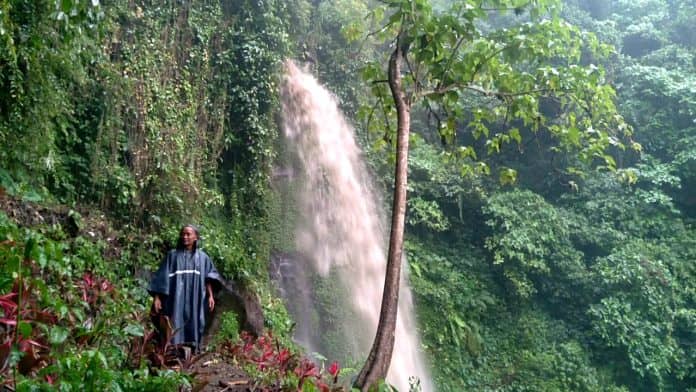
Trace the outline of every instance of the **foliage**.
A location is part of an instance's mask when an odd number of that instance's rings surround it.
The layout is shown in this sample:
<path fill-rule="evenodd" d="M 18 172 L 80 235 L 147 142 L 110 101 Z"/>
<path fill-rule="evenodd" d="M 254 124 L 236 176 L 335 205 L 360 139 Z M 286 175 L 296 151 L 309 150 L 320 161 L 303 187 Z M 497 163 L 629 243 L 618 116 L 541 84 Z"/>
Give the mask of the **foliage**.
<path fill-rule="evenodd" d="M 219 316 L 221 318 L 220 325 L 220 329 L 215 338 L 216 343 L 220 343 L 226 340 L 235 341 L 239 339 L 239 335 L 240 327 L 237 318 L 238 317 L 235 312 L 226 312 Z"/>
<path fill-rule="evenodd" d="M 493 254 L 493 264 L 502 265 L 505 275 L 518 295 L 528 297 L 536 292 L 538 286 L 542 295 L 562 296 L 564 291 L 574 291 L 573 287 L 583 286 L 585 271 L 581 253 L 574 249 L 571 241 L 572 221 L 579 219 L 548 204 L 541 197 L 530 192 L 508 192 L 491 196 L 482 211 L 491 218 L 485 222 L 495 234 L 487 239 L 486 246 Z"/>
<path fill-rule="evenodd" d="M 3 213 L 0 217 L 0 258 L 2 265 L 1 283 L 3 317 L 0 322 L 3 326 L 1 335 L 3 351 L 0 356 L 2 383 L 20 390 L 60 388 L 65 390 L 80 389 L 84 387 L 131 390 L 173 390 L 185 380 L 180 375 L 172 373 L 152 374 L 145 369 L 129 368 L 126 354 L 130 337 L 144 333 L 136 314 L 145 307 L 127 298 L 144 298 L 144 293 L 132 280 L 121 278 L 118 284 L 111 283 L 117 272 L 101 258 L 100 245 L 77 239 L 72 243 L 52 239 L 35 230 L 19 230 Z"/>
<path fill-rule="evenodd" d="M 93 43 L 100 34 L 96 24 L 103 14 L 98 2 L 85 3 L 69 1 L 58 3 L 50 1 L 4 1 L 0 7 L 0 106 L 0 132 L 2 143 L 0 158 L 3 167 L 9 169 L 17 179 L 35 186 L 48 185 L 40 181 L 61 182 L 55 177 L 60 171 L 63 158 L 58 147 L 67 131 L 74 123 L 77 113 L 74 97 L 81 96 L 83 89 L 88 86 L 86 61 L 99 50 Z"/>
<path fill-rule="evenodd" d="M 267 322 L 283 346 L 290 346 L 293 321 L 268 286 L 267 263 L 272 249 L 292 251 L 292 212 L 273 178 L 272 165 L 283 159 L 275 124 L 278 63 L 289 54 L 304 58 L 332 88 L 349 116 L 357 115 L 359 138 L 381 185 L 390 183 L 395 112 L 384 82 L 382 54 L 394 49 L 394 39 L 401 31 L 409 53 L 405 84 L 413 103 L 410 169 L 407 254 L 425 350 L 437 364 L 432 370 L 439 391 L 690 390 L 696 383 L 694 234 L 696 166 L 693 0 L 567 0 L 561 10 L 557 1 L 388 1 L 377 5 L 363 0 L 231 2 L 54 1 L 0 0 L 0 200 L 7 193 L 26 203 L 63 203 L 86 216 L 107 216 L 123 228 L 109 241 L 65 234 L 60 227 L 19 228 L 0 213 L 0 367 L 1 383 L 23 390 L 80 389 L 174 390 L 188 381 L 178 373 L 150 370 L 129 354 L 150 335 L 142 326 L 147 298 L 137 277 L 156 266 L 184 223 L 200 223 L 204 247 L 224 275 L 252 287 L 261 297 Z M 294 389 L 303 374 L 306 388 L 319 387 L 309 363 L 287 384 Z M 322 290 L 322 301 L 341 295 L 328 280 Z M 225 334 L 232 338 L 237 328 L 233 316 L 226 315 Z M 320 316 L 323 325 L 332 325 L 341 308 Z M 616 172 L 592 171 L 589 164 Z M 119 255 L 106 262 L 104 253 Z"/>
<path fill-rule="evenodd" d="M 284 391 L 320 391 L 324 392 L 342 390 L 338 383 L 340 368 L 336 362 L 332 363 L 327 369 L 320 368 L 313 362 L 306 358 L 301 357 L 286 347 L 282 347 L 276 339 L 270 334 L 258 337 L 242 332 L 240 343 L 233 343 L 229 341 L 223 343 L 223 353 L 230 358 L 233 362 L 242 366 L 253 375 L 253 379 L 262 390 L 278 388 Z"/>
<path fill-rule="evenodd" d="M 622 357 L 638 375 L 650 381 L 653 389 L 669 389 L 688 381 L 690 376 L 683 372 L 683 363 L 691 357 L 691 347 L 683 342 L 691 334 L 682 328 L 690 322 L 682 318 L 693 300 L 689 294 L 691 283 L 672 277 L 672 270 L 684 271 L 684 261 L 692 258 L 689 243 L 691 229 L 683 226 L 673 206 L 659 187 L 675 179 L 650 164 L 638 165 L 640 176 L 634 189 L 626 188 L 606 175 L 603 181 L 584 183 L 585 189 L 575 195 L 568 195 L 563 206 L 555 206 L 528 191 L 494 195 L 484 209 L 491 218 L 488 222 L 494 234 L 486 241 L 495 263 L 502 263 L 504 276 L 523 298 L 536 291 L 542 295 L 538 301 L 549 306 L 553 313 L 570 322 L 591 326 L 607 352 L 617 362 Z M 617 347 L 625 351 L 625 355 L 609 349 Z M 631 377 L 626 374 L 618 377 L 623 380 Z M 687 276 L 693 273 L 687 266 Z"/>
<path fill-rule="evenodd" d="M 377 62 L 367 65 L 363 76 L 374 85 L 375 107 L 364 111 L 369 125 L 375 112 L 382 111 L 385 117 L 384 144 L 389 146 L 394 138 L 392 129 L 396 115 L 396 162 L 393 215 L 384 296 L 377 335 L 368 359 L 355 384 L 364 389 L 386 374 L 393 345 L 393 332 L 396 322 L 395 302 L 403 236 L 403 222 L 412 108 L 422 104 L 422 112 L 433 119 L 445 152 L 459 161 L 463 175 L 490 174 L 490 165 L 478 157 L 499 154 L 505 145 L 515 143 L 520 148 L 525 140 L 540 131 L 548 133 L 546 152 L 572 154 L 572 160 L 616 171 L 617 164 L 608 149 L 625 150 L 624 140 L 632 133 L 614 106 L 615 92 L 606 82 L 603 68 L 592 63 L 592 59 L 606 57 L 611 50 L 592 35 L 574 27 L 558 17 L 556 8 L 560 2 L 465 2 L 450 4 L 445 11 L 434 11 L 429 1 L 393 1 L 373 13 L 384 22 L 379 34 L 390 44 L 387 75 L 389 90 L 384 85 L 383 67 Z M 531 229 L 500 238 L 489 239 L 488 247 L 495 251 L 495 261 L 500 264 L 505 258 L 516 258 L 523 268 L 505 268 L 505 274 L 522 296 L 529 296 L 535 289 L 525 269 L 551 275 L 551 268 L 544 258 L 563 259 L 553 267 L 565 280 L 544 289 L 559 298 L 563 284 L 585 275 L 580 252 L 573 250 L 566 231 L 557 242 L 552 229 L 538 233 L 541 223 Z M 432 227 L 444 231 L 443 217 L 438 217 L 439 206 L 416 196 L 410 204 L 411 223 L 440 221 Z M 497 164 L 501 185 L 515 183 L 517 173 L 513 168 Z M 511 224 L 504 220 L 525 220 L 510 215 L 502 219 L 504 229 L 510 229 Z M 536 236 L 530 240 L 539 243 L 535 248 L 525 242 L 531 232 Z M 541 105 L 546 101 L 555 103 L 552 111 Z M 514 11 L 516 17 L 506 18 L 505 10 Z M 583 173 L 578 169 L 570 166 L 569 173 Z M 640 151 L 640 145 L 629 143 L 634 150 Z M 590 58 L 586 66 L 579 65 L 584 58 Z M 493 231 L 499 228 L 492 221 Z"/>
<path fill-rule="evenodd" d="M 457 375 L 466 360 L 478 357 L 481 353 L 483 344 L 481 320 L 485 314 L 495 308 L 496 299 L 484 282 L 479 281 L 468 271 L 476 269 L 477 259 L 476 251 L 472 249 L 466 256 L 452 252 L 442 245 L 435 247 L 431 245 L 409 241 L 406 245 L 411 284 L 417 297 L 416 301 L 425 347 L 430 356 L 440 358 L 440 366 L 435 368 L 435 379 L 441 388 L 456 390 L 463 387 Z M 427 303 L 436 306 L 425 306 Z"/>
<path fill-rule="evenodd" d="M 641 376 L 651 380 L 659 389 L 669 389 L 667 383 L 688 379 L 691 366 L 687 365 L 694 352 L 685 341 L 692 332 L 682 328 L 690 324 L 689 308 L 694 301 L 688 293 L 689 283 L 682 280 L 684 276 L 674 276 L 671 270 L 683 271 L 683 267 L 674 262 L 686 257 L 694 257 L 679 250 L 689 234 L 684 233 L 668 243 L 633 241 L 619 247 L 606 257 L 599 259 L 594 268 L 598 285 L 604 294 L 599 302 L 591 306 L 589 312 L 596 332 L 609 347 L 620 347 L 625 349 L 633 369 Z"/>
<path fill-rule="evenodd" d="M 529 16 L 504 19 L 502 15 L 493 14 L 491 23 L 485 23 L 490 9 L 478 4 L 460 4 L 445 12 L 434 12 L 426 1 L 393 3 L 384 32 L 399 31 L 411 56 L 406 87 L 409 99 L 414 104 L 422 101 L 424 114 L 435 120 L 434 126 L 443 142 L 454 147 L 447 152 L 459 158 L 464 173 L 489 173 L 489 163 L 479 159 L 484 156 L 500 152 L 506 144 L 522 145 L 522 137 L 528 132 L 547 131 L 559 144 L 560 150 L 577 151 L 580 158 L 588 163 L 599 159 L 610 168 L 617 167 L 612 157 L 602 152 L 610 146 L 622 146 L 621 139 L 630 134 L 630 130 L 615 111 L 613 90 L 607 85 L 603 69 L 596 64 L 578 65 L 585 52 L 600 58 L 609 54 L 609 47 L 600 43 L 594 35 L 582 31 L 555 17 L 556 2 L 537 2 L 533 5 L 519 4 L 518 14 L 529 12 Z M 365 69 L 364 77 L 375 82 L 374 91 L 380 108 L 389 99 L 386 90 L 379 82 L 382 73 L 380 65 L 370 64 Z M 501 166 L 501 182 L 514 178 L 514 172 Z M 552 115 L 541 105 L 547 100 L 554 101 L 558 107 Z M 494 9 L 514 9 L 513 3 L 489 4 Z"/>
<path fill-rule="evenodd" d="M 591 351 L 570 325 L 550 317 L 537 307 L 509 300 L 495 278 L 496 270 L 486 268 L 491 265 L 484 254 L 463 244 L 414 243 L 410 241 L 407 246 L 411 271 L 411 282 L 416 293 L 423 338 L 431 358 L 439 358 L 433 370 L 438 390 L 449 391 L 472 390 L 493 391 L 554 390 L 621 391 L 591 358 Z"/>
<path fill-rule="evenodd" d="M 210 221 L 219 240 L 209 244 L 226 274 L 248 282 L 259 277 L 270 252 L 273 201 L 267 185 L 274 156 L 277 64 L 290 53 L 290 31 L 301 26 L 303 1 L 246 3 L 238 8 L 212 2 L 157 5 L 119 1 L 110 3 L 64 1 L 59 4 L 49 1 L 31 2 L 14 0 L 3 3 L 0 49 L 0 93 L 3 97 L 0 117 L 2 184 L 11 192 L 57 198 L 61 202 L 95 204 L 156 246 L 167 243 L 169 230 L 184 223 Z M 159 249 L 135 246 L 128 250 L 147 259 Z"/>
<path fill-rule="evenodd" d="M 350 298 L 350 293 L 341 281 L 340 272 L 332 271 L 326 278 L 316 274 L 311 277 L 315 289 L 312 296 L 316 313 L 312 315 L 313 330 L 322 333 L 314 339 L 321 344 L 316 349 L 324 356 L 341 362 L 345 364 L 351 364 L 361 361 L 364 354 L 359 348 L 359 342 L 364 342 L 364 336 L 354 336 L 352 340 L 344 337 L 352 335 L 350 324 L 346 324 L 346 320 L 353 320 L 358 317 L 350 306 L 346 306 L 346 298 Z"/>
<path fill-rule="evenodd" d="M 574 11 L 574 7 L 569 7 L 572 18 L 589 29 L 603 32 L 605 39 L 615 44 L 620 53 L 607 66 L 611 71 L 617 90 L 620 110 L 635 129 L 635 138 L 644 147 L 642 152 L 666 164 L 673 164 L 682 184 L 681 190 L 668 192 L 688 216 L 693 216 L 694 208 L 688 196 L 694 184 L 693 147 L 694 80 L 694 45 L 685 34 L 693 24 L 693 13 L 686 11 L 689 1 L 654 1 L 631 2 L 621 1 L 612 2 L 611 7 L 614 11 L 606 20 L 599 22 Z M 658 46 L 642 45 L 640 41 L 646 32 L 659 38 Z M 635 54 L 626 44 L 634 40 L 634 49 L 641 51 Z M 649 32 L 645 30 L 645 26 L 654 26 Z"/>
<path fill-rule="evenodd" d="M 693 306 L 693 202 L 690 194 L 694 185 L 692 101 L 693 48 L 682 35 L 673 33 L 692 15 L 684 10 L 684 2 L 569 2 L 561 15 L 618 47 L 611 55 L 601 43 L 597 52 L 584 46 L 573 64 L 596 64 L 600 75 L 617 89 L 617 108 L 632 126 L 637 143 L 624 139 L 637 153 L 607 145 L 612 157 L 605 166 L 618 168 L 614 174 L 589 171 L 563 148 L 564 143 L 577 147 L 575 129 L 545 137 L 529 123 L 511 121 L 485 122 L 491 133 L 508 134 L 510 143 L 488 144 L 464 132 L 475 123 L 474 110 L 486 101 L 460 95 L 455 98 L 464 108 L 455 113 L 437 111 L 449 103 L 439 103 L 411 112 L 418 136 L 413 139 L 409 190 L 423 211 L 436 211 L 451 225 L 446 229 L 423 222 L 419 209 L 410 210 L 409 262 L 426 346 L 438 361 L 434 373 L 439 390 L 611 390 L 621 385 L 630 390 L 687 390 L 693 383 L 692 358 L 693 322 L 690 310 Z M 501 174 L 515 169 L 520 190 L 479 177 L 475 161 L 484 158 Z M 481 347 L 473 352 L 462 348 L 464 339 L 448 327 L 459 319 L 466 326 L 475 321 Z M 452 306 L 465 298 L 478 298 L 482 286 L 492 299 L 484 318 L 476 311 Z M 547 126 L 571 119 L 551 100 L 540 99 L 539 111 L 548 118 Z M 525 17 L 496 14 L 489 22 L 476 26 L 486 34 Z M 413 58 L 408 73 L 420 72 L 422 78 L 409 80 L 409 89 L 429 85 L 428 68 L 418 68 L 420 58 Z M 546 340 L 523 345 L 529 335 L 555 326 L 569 333 L 548 335 Z M 436 35 L 423 46 L 417 37 L 411 42 L 410 51 L 432 51 L 439 39 Z M 405 11 L 425 14 L 414 26 L 428 25 L 429 11 L 413 1 L 414 9 Z M 454 117 L 455 141 L 431 129 L 451 128 L 446 116 Z M 381 134 L 394 123 L 378 121 L 373 116 L 367 125 Z M 445 15 L 450 2 L 439 2 L 432 15 Z M 378 67 L 368 67 L 364 73 L 372 80 L 380 80 Z M 372 89 L 381 99 L 390 100 L 378 82 Z M 390 136 L 386 134 L 375 141 L 378 149 L 388 145 Z M 638 40 L 653 40 L 656 46 L 638 45 Z M 455 162 L 468 168 L 460 178 Z M 520 144 L 511 131 L 519 130 Z M 552 67 L 560 66 L 559 59 L 552 60 Z M 446 59 L 447 47 L 438 52 Z M 489 155 L 500 147 L 499 157 Z M 529 64 L 523 63 L 522 70 L 529 72 Z M 442 316 L 435 309 L 447 309 Z M 483 105 L 486 111 L 496 105 Z"/>
<path fill-rule="evenodd" d="M 311 24 L 298 42 L 298 49 L 300 57 L 313 67 L 318 77 L 335 94 L 342 109 L 349 119 L 359 110 L 359 105 L 366 97 L 367 88 L 360 80 L 360 70 L 364 62 L 370 60 L 375 53 L 372 40 L 367 39 L 368 42 L 358 42 L 361 33 L 371 28 L 369 19 L 364 18 L 369 14 L 370 3 L 362 0 L 315 1 L 316 6 L 312 10 Z"/>

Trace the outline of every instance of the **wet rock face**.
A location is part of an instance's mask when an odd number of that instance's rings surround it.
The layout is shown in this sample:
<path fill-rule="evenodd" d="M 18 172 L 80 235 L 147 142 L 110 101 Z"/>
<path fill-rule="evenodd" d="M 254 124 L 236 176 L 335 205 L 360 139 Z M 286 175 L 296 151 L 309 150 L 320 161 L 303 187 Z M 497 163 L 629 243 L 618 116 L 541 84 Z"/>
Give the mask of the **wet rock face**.
<path fill-rule="evenodd" d="M 237 321 L 242 329 L 256 336 L 262 335 L 264 328 L 264 317 L 262 308 L 260 302 L 256 293 L 243 286 L 227 282 L 223 286 L 222 290 L 216 295 L 216 305 L 214 313 L 210 317 L 204 339 L 204 345 L 207 340 L 216 335 L 220 328 L 221 314 L 228 312 L 234 312 L 237 316 Z"/>
<path fill-rule="evenodd" d="M 285 299 L 291 298 L 295 296 L 296 292 L 305 291 L 310 291 L 311 285 L 308 271 L 302 268 L 309 263 L 299 253 L 276 252 L 271 257 L 271 262 L 269 265 L 269 275 L 277 290 L 279 295 Z"/>
<path fill-rule="evenodd" d="M 243 329 L 251 333 L 256 336 L 259 336 L 263 334 L 264 326 L 264 317 L 262 308 L 258 297 L 255 292 L 252 291 L 245 287 L 241 287 L 236 293 L 242 304 L 244 309 L 245 318 L 241 324 Z"/>
<path fill-rule="evenodd" d="M 296 323 L 294 334 L 294 338 L 312 351 L 318 351 L 319 347 L 314 347 L 314 342 L 319 341 L 319 329 L 316 323 L 316 306 L 311 278 L 311 271 L 307 271 L 308 260 L 298 253 L 277 252 L 272 255 L 269 267 L 269 275 L 279 296 L 284 299 L 286 306 Z"/>

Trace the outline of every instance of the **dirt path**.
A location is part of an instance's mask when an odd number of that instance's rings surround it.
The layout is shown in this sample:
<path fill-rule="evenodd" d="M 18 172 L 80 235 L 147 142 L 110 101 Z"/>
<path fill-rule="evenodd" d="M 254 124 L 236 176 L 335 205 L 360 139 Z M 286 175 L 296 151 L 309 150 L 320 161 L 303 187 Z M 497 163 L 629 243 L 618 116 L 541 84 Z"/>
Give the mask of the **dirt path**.
<path fill-rule="evenodd" d="M 243 370 L 226 362 L 219 353 L 214 352 L 204 354 L 186 371 L 194 377 L 192 390 L 195 392 L 217 392 L 221 391 L 230 392 L 242 392 L 263 390 L 256 387 Z"/>

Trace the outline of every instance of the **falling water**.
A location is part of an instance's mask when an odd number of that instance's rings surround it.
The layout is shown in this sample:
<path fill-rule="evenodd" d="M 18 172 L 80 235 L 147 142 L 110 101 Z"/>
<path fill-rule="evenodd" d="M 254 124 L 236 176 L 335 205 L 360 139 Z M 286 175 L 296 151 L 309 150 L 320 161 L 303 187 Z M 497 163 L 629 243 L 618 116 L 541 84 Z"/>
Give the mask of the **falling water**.
<path fill-rule="evenodd" d="M 374 191 L 352 129 L 339 110 L 335 98 L 310 75 L 288 61 L 282 88 L 284 132 L 297 161 L 297 167 L 302 174 L 296 187 L 299 215 L 295 236 L 297 250 L 302 256 L 297 261 L 308 264 L 297 269 L 301 271 L 309 270 L 323 277 L 338 277 L 340 285 L 347 290 L 348 317 L 340 321 L 344 329 L 343 343 L 355 349 L 362 359 L 367 357 L 378 323 L 386 265 L 384 214 L 380 207 L 378 196 Z M 410 290 L 402 277 L 401 292 L 393 357 L 387 380 L 401 391 L 409 391 L 408 377 L 417 376 L 420 380 L 423 391 L 430 392 L 432 388 L 425 363 L 419 349 L 419 343 Z M 306 340 L 315 332 L 304 330 L 312 327 L 308 320 L 297 320 L 297 334 L 308 349 L 322 349 L 318 342 Z"/>

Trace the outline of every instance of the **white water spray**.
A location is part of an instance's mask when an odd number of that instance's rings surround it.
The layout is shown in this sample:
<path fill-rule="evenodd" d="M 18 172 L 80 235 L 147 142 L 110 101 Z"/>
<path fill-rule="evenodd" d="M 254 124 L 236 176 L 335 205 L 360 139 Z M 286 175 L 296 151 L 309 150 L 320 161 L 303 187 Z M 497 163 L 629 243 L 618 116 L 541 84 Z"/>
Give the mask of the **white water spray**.
<path fill-rule="evenodd" d="M 298 68 L 288 60 L 282 88 L 282 101 L 285 136 L 297 158 L 302 177 L 297 191 L 300 218 L 295 234 L 297 250 L 308 265 L 300 268 L 308 268 L 324 277 L 334 273 L 340 278 L 350 297 L 348 302 L 354 318 L 339 321 L 345 324 L 347 335 L 342 338 L 363 357 L 367 357 L 378 323 L 386 266 L 384 215 L 372 186 L 361 152 L 354 138 L 354 131 L 344 118 L 333 95 L 320 85 L 315 78 Z M 402 277 L 394 351 L 387 381 L 403 392 L 409 391 L 409 377 L 419 377 L 423 392 L 433 391 L 426 365 L 421 354 L 410 289 Z M 312 328 L 298 320 L 298 336 L 308 336 L 312 333 L 302 333 L 304 328 Z M 317 342 L 302 341 L 308 349 L 317 349 Z"/>

